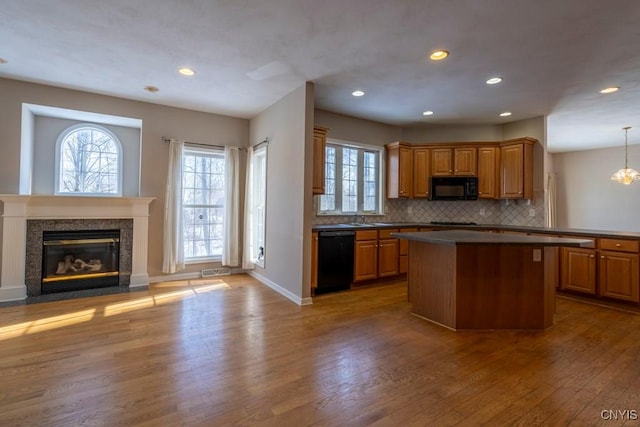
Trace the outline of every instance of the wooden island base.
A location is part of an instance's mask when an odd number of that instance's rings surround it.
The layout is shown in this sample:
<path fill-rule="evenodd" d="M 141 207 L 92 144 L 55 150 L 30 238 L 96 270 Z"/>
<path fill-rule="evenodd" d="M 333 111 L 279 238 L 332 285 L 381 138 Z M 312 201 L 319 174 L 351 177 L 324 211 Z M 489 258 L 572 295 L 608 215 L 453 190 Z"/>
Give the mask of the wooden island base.
<path fill-rule="evenodd" d="M 544 329 L 552 326 L 555 309 L 555 288 L 558 278 L 558 246 L 578 246 L 588 243 L 584 240 L 543 237 L 498 235 L 469 231 L 438 231 L 422 233 L 397 233 L 396 237 L 409 239 L 408 296 L 414 314 L 454 330 Z"/>

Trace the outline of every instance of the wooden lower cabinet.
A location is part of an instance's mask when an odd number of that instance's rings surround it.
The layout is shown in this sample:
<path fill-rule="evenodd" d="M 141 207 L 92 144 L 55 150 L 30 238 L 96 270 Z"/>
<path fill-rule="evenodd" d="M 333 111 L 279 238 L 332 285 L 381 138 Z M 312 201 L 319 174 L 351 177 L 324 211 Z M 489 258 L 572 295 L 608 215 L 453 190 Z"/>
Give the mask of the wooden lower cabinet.
<path fill-rule="evenodd" d="M 398 239 L 392 239 L 380 239 L 378 243 L 378 277 L 385 277 L 394 276 L 399 274 L 398 265 L 399 247 Z"/>
<path fill-rule="evenodd" d="M 403 274 L 408 272 L 408 263 L 409 245 L 409 241 L 405 239 L 399 239 L 399 249 L 398 266 L 398 270 L 399 274 Z M 399 230 L 401 232 L 417 232 L 419 228 L 404 228 Z"/>
<path fill-rule="evenodd" d="M 564 290 L 576 291 L 592 295 L 596 295 L 596 253 L 595 249 L 574 248 L 563 247 L 561 251 L 561 279 L 560 288 Z"/>
<path fill-rule="evenodd" d="M 355 244 L 354 267 L 354 282 L 373 279 L 377 278 L 378 262 L 378 244 L 377 240 L 364 240 L 360 241 L 356 240 Z"/>
<path fill-rule="evenodd" d="M 640 303 L 640 253 L 639 242 L 635 240 L 604 238 L 594 239 L 593 248 L 562 248 L 561 265 L 561 289 L 574 291 L 592 295 L 637 303 Z"/>
<path fill-rule="evenodd" d="M 399 259 L 399 240 L 390 236 L 391 233 L 399 231 L 396 229 L 382 229 L 380 230 L 360 230 L 356 232 L 354 263 L 354 282 L 357 282 L 398 275 Z"/>
<path fill-rule="evenodd" d="M 598 295 L 613 298 L 640 303 L 639 286 L 639 255 L 619 252 L 605 251 L 601 251 L 598 265 L 599 271 Z"/>

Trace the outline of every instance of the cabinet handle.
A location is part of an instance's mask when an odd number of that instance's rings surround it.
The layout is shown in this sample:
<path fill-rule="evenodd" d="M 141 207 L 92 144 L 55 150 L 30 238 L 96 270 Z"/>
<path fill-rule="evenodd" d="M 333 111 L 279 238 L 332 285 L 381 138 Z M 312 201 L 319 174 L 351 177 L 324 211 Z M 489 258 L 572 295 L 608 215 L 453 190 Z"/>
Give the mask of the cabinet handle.
<path fill-rule="evenodd" d="M 616 244 L 615 246 L 617 247 L 621 247 L 621 244 L 617 243 Z"/>
<path fill-rule="evenodd" d="M 594 258 L 595 256 L 594 255 L 590 255 L 590 258 Z"/>
<path fill-rule="evenodd" d="M 605 256 L 601 256 L 601 259 L 605 259 L 606 257 Z"/>

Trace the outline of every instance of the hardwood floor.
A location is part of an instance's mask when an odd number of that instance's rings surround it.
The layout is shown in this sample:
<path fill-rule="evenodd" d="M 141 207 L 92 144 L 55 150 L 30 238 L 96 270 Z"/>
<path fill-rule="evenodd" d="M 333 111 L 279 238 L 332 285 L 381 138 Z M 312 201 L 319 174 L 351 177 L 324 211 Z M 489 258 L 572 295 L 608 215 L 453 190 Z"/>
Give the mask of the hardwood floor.
<path fill-rule="evenodd" d="M 325 426 L 558 425 L 636 425 L 633 415 L 614 412 L 640 409 L 640 315 L 558 298 L 554 327 L 540 332 L 452 332 L 411 315 L 404 282 L 315 297 L 313 306 L 299 307 L 245 274 L 204 281 L 176 282 L 152 285 L 148 291 L 14 307 L 0 308 L 0 426 L 161 425 Z M 600 413 L 611 409 L 618 420 L 605 420 Z"/>

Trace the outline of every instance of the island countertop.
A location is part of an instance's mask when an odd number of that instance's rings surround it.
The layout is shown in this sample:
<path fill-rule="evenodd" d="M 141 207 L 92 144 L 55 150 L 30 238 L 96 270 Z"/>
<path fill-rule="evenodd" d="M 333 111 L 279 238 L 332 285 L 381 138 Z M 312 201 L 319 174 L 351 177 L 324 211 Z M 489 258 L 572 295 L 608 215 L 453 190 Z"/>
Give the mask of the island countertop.
<path fill-rule="evenodd" d="M 417 232 L 407 232 L 391 233 L 391 237 L 420 242 L 450 245 L 466 244 L 499 245 L 524 245 L 585 247 L 593 244 L 592 240 L 576 238 L 564 238 L 545 236 L 507 234 L 465 230 L 445 230 L 441 231 Z"/>

